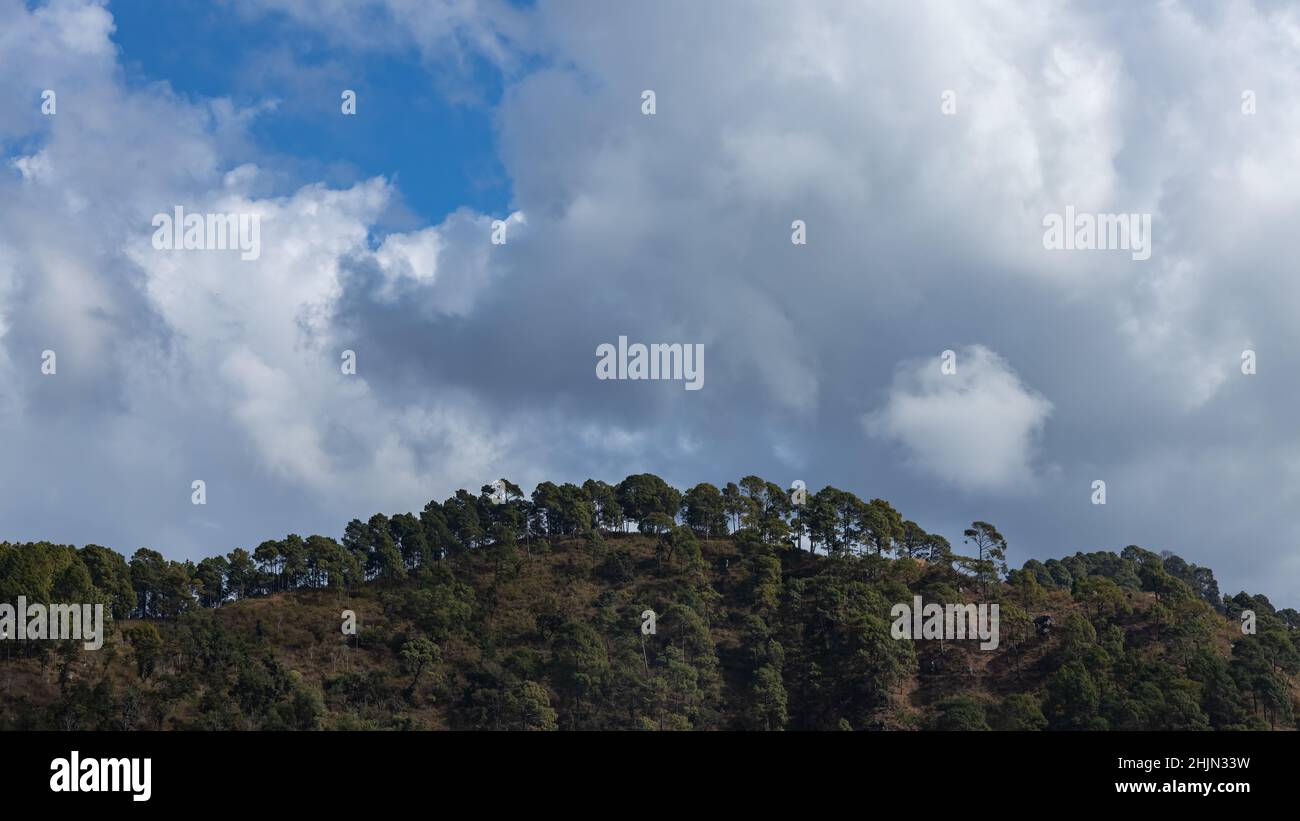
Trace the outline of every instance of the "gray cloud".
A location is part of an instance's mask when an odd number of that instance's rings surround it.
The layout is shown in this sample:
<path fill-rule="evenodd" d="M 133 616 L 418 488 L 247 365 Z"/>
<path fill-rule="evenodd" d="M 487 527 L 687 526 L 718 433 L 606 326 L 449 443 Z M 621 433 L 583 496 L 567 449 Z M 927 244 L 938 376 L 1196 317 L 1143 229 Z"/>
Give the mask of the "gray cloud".
<path fill-rule="evenodd" d="M 292 530 L 335 532 L 353 515 L 410 508 L 502 474 L 524 483 L 653 471 L 678 484 L 757 474 L 888 498 L 910 517 L 953 538 L 974 518 L 997 522 L 1018 560 L 1136 543 L 1216 568 L 1225 590 L 1249 589 L 1292 604 L 1300 599 L 1292 515 L 1300 480 L 1300 439 L 1294 431 L 1300 290 L 1289 268 L 1290 226 L 1300 214 L 1294 153 L 1300 113 L 1286 102 L 1300 85 L 1294 10 L 1251 4 L 1092 8 L 1084 4 L 653 4 L 542 3 L 530 10 L 451 4 L 383 10 L 424 47 L 432 82 L 447 83 L 446 60 L 486 59 L 506 87 L 496 114 L 502 155 L 523 220 L 503 247 L 488 244 L 489 215 L 466 212 L 386 238 L 372 236 L 400 193 L 385 179 L 340 188 L 288 185 L 261 167 L 226 176 L 246 158 L 237 123 L 215 106 L 119 87 L 101 11 L 52 22 L 17 5 L 12 14 L 39 45 L 0 44 L 0 68 L 47 63 L 85 92 L 84 115 L 18 119 L 0 133 L 32 142 L 26 176 L 15 166 L 0 182 L 0 398 L 4 441 L 18 443 L 0 471 L 10 492 L 0 504 L 9 537 L 96 541 L 194 556 Z M 180 201 L 235 202 L 264 214 L 264 258 L 249 270 L 224 257 L 187 266 L 181 288 L 174 262 L 148 249 L 148 214 Z M 1070 205 L 1091 212 L 1152 213 L 1155 249 L 1144 263 L 1124 253 L 1044 251 L 1041 219 Z M 595 380 L 595 348 L 622 335 L 641 341 L 704 343 L 707 386 Z M 970 421 L 971 394 L 916 383 L 897 367 L 969 345 L 979 366 L 969 391 L 990 393 L 982 423 Z M 360 12 L 348 3 L 299 21 L 345 33 Z M 85 150 L 113 111 L 112 162 Z M 36 364 L 42 347 L 60 348 L 60 376 L 42 379 Z M 209 476 L 209 507 L 188 506 L 188 481 Z M 336 367 L 342 348 L 358 351 L 359 377 L 349 382 Z M 1240 374 L 1240 352 L 1259 351 L 1259 374 Z M 919 437 L 926 417 L 948 433 L 926 446 Z M 790 245 L 791 220 L 807 221 L 808 245 Z M 658 114 L 641 116 L 640 92 L 657 91 Z M 1090 504 L 1092 480 L 1107 480 L 1107 506 Z M 956 115 L 940 112 L 943 91 L 956 91 Z M 1244 89 L 1256 92 L 1258 113 L 1241 113 Z M 863 430 L 862 416 L 875 410 L 879 437 Z M 458 36 L 439 29 L 454 11 Z"/>

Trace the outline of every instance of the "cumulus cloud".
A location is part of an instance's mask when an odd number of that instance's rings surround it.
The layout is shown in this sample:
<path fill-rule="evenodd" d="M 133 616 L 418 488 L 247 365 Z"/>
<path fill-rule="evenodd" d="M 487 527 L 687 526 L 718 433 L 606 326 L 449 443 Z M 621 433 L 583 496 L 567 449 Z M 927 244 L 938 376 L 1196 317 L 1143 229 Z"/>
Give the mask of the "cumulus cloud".
<path fill-rule="evenodd" d="M 490 286 L 499 269 L 493 264 L 493 246 L 483 240 L 491 235 L 493 218 L 460 208 L 439 225 L 414 232 L 389 234 L 373 256 L 383 277 L 373 295 L 377 299 L 390 302 L 402 298 L 415 298 L 428 312 L 459 316 L 470 314 L 479 295 Z M 525 214 L 516 211 L 503 220 L 506 239 L 518 242 L 526 225 Z"/>
<path fill-rule="evenodd" d="M 463 311 L 472 301 L 474 267 L 456 259 L 445 282 L 436 273 L 445 255 L 457 253 L 461 245 L 491 247 L 458 235 L 460 222 L 469 222 L 487 236 L 488 220 L 457 214 L 442 225 L 388 236 L 372 249 L 368 232 L 394 194 L 388 182 L 378 178 L 341 190 L 314 184 L 280 199 L 248 198 L 231 187 L 256 187 L 256 171 L 246 168 L 227 176 L 227 188 L 199 201 L 197 211 L 255 214 L 260 218 L 264 253 L 255 261 L 242 260 L 238 254 L 160 252 L 144 241 L 131 246 L 128 253 L 146 276 L 145 288 L 155 312 L 174 334 L 174 352 L 196 393 L 239 427 L 255 447 L 262 467 L 337 502 L 367 500 L 377 506 L 399 499 L 413 506 L 431 485 L 441 487 L 454 463 L 460 465 L 458 482 L 471 484 L 492 469 L 495 436 L 445 397 L 424 412 L 385 403 L 366 381 L 368 349 L 360 347 L 357 378 L 344 378 L 339 368 L 343 345 L 332 316 L 348 267 L 375 267 L 383 273 L 382 288 L 404 278 L 422 286 L 450 312 Z M 414 456 L 431 439 L 439 442 L 438 476 Z M 450 229 L 452 242 L 441 239 Z"/>
<path fill-rule="evenodd" d="M 240 1 L 241 22 L 255 26 L 267 16 L 327 36 L 331 71 L 353 72 L 349 52 L 389 55 L 456 99 L 493 100 L 497 147 L 512 193 L 503 214 L 461 209 L 432 223 L 384 225 L 401 193 L 401 176 L 325 184 L 254 148 L 249 129 L 278 111 L 270 101 L 175 95 L 165 83 L 126 85 L 109 7 L 94 2 L 0 0 L 0 97 L 21 101 L 0 124 L 0 422 L 3 537 L 150 545 L 189 558 L 292 530 L 334 532 L 351 516 L 406 509 L 504 474 L 523 484 L 654 471 L 677 483 L 732 480 L 747 473 L 882 496 L 931 530 L 990 519 L 1011 539 L 1012 560 L 1137 543 L 1219 569 L 1224 585 L 1297 601 L 1300 585 L 1282 571 L 1298 537 L 1297 432 L 1300 286 L 1291 271 L 1291 228 L 1300 217 L 1300 109 L 1287 104 L 1300 86 L 1300 14 L 1286 5 L 1167 3 L 1110 9 L 1083 3 L 814 3 L 548 3 Z M 155 252 L 149 218 L 175 205 L 262 215 L 261 259 Z M 595 381 L 594 349 L 625 334 L 636 341 L 705 344 L 707 388 Z M 1152 259 L 1042 248 L 1042 217 L 1072 205 L 1080 211 L 1153 214 Z M 947 378 L 917 353 L 959 346 L 958 374 Z M 210 503 L 200 519 L 188 501 L 191 479 L 208 479 Z M 58 117 L 39 115 L 39 90 L 59 88 Z M 491 219 L 512 219 L 507 245 L 489 244 Z M 43 348 L 59 351 L 58 378 L 39 374 Z M 357 377 L 338 373 L 341 349 L 358 352 Z M 1108 505 L 1090 505 L 1092 480 L 1108 480 Z M 1245 347 L 1259 352 L 1259 374 L 1239 373 Z M 807 222 L 808 245 L 790 245 L 791 220 Z M 657 91 L 658 113 L 640 115 L 640 92 Z M 955 91 L 955 115 L 940 110 L 944 90 Z M 1255 115 L 1241 110 L 1244 90 L 1258 99 Z"/>
<path fill-rule="evenodd" d="M 284 180 L 248 163 L 236 165 L 225 149 L 271 105 L 234 110 L 226 100 L 184 100 L 162 85 L 128 88 L 113 62 L 112 18 L 101 5 L 64 2 L 34 9 L 10 8 L 4 12 L 28 40 L 4 39 L 0 63 L 9 67 L 0 85 L 54 77 L 59 90 L 58 115 L 29 121 L 27 139 L 6 145 L 12 175 L 0 177 L 0 432 L 7 446 L 0 472 L 6 486 L 29 486 L 25 499 L 5 499 L 6 537 L 109 543 L 128 552 L 143 544 L 191 558 L 257 539 L 253 529 L 335 531 L 338 519 L 379 509 L 408 509 L 507 470 L 513 433 L 493 424 L 476 396 L 451 388 L 418 403 L 391 403 L 365 380 L 381 356 L 361 346 L 359 376 L 347 378 L 339 370 L 345 327 L 334 313 L 349 276 L 358 269 L 382 272 L 372 293 L 380 300 L 405 284 L 419 290 L 422 301 L 443 314 L 464 314 L 487 283 L 488 216 L 460 211 L 442 223 L 374 238 L 376 227 L 397 196 L 391 182 L 378 177 L 341 188 L 310 182 L 280 195 Z M 254 215 L 261 226 L 261 255 L 251 262 L 234 253 L 155 250 L 151 217 L 180 205 L 188 212 Z M 195 509 L 181 491 L 195 478 L 208 482 L 209 505 Z M 44 348 L 57 352 L 57 376 L 44 376 L 38 368 Z"/>
<path fill-rule="evenodd" d="M 1034 484 L 1033 460 L 1036 441 L 1051 412 L 1052 403 L 1025 384 L 1005 360 L 984 346 L 973 345 L 956 352 L 955 373 L 944 373 L 938 357 L 901 363 L 884 405 L 863 419 L 869 433 L 895 440 L 907 450 L 909 461 L 917 468 L 937 478 L 967 490 L 990 491 L 1024 490 Z"/>

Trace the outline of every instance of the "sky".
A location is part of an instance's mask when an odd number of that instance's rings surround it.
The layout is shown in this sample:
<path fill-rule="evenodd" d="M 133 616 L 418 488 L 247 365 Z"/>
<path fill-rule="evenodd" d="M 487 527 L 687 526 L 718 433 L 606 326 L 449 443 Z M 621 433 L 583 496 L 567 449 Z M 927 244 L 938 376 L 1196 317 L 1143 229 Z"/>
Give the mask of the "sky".
<path fill-rule="evenodd" d="M 971 520 L 992 521 L 1008 539 L 1011 564 L 1135 544 L 1214 568 L 1223 591 L 1265 593 L 1278 607 L 1300 604 L 1300 284 L 1292 246 L 1300 214 L 1300 13 L 1282 2 L 856 2 L 499 2 L 495 0 L 231 0 L 170 3 L 0 0 L 0 539 L 155 548 L 171 559 L 194 559 L 292 533 L 339 535 L 348 519 L 408 511 L 503 476 L 523 486 L 654 472 L 680 488 L 750 475 L 887 499 L 907 517 L 957 542 Z M 254 215 L 260 226 L 260 253 L 154 247 L 154 216 L 185 212 Z M 598 348 L 632 342 L 704 346 L 704 381 L 597 379 Z M 1045 219 L 1068 212 L 1150 218 L 1149 258 L 1122 248 L 1046 248 Z M 343 113 L 343 90 L 356 92 L 355 114 Z M 342 372 L 343 351 L 355 352 L 356 374 Z M 193 481 L 204 481 L 206 504 L 193 504 Z"/>

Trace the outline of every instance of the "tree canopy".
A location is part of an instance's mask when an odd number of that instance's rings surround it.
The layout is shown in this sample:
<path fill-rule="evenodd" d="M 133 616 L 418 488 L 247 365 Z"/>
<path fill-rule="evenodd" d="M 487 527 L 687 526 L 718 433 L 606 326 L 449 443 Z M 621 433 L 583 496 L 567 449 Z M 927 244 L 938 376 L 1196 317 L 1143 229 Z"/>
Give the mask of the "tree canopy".
<path fill-rule="evenodd" d="M 287 729 L 409 727 L 546 730 L 563 729 L 1257 729 L 1295 727 L 1300 710 L 1294 694 L 1300 670 L 1300 613 L 1244 592 L 1226 597 L 1209 569 L 1136 545 L 1008 566 L 1009 539 L 990 522 L 975 521 L 961 533 L 961 549 L 879 500 L 827 485 L 795 501 L 788 489 L 755 476 L 678 491 L 659 476 L 643 472 L 615 482 L 541 483 L 530 493 L 503 478 L 420 509 L 348 520 L 340 537 L 292 534 L 193 561 L 168 560 L 157 548 L 141 547 L 127 557 L 107 547 L 0 542 L 0 601 L 103 603 L 112 626 L 103 657 L 55 642 L 5 641 L 0 667 L 57 668 L 57 675 L 20 677 L 41 692 L 14 687 L 0 693 L 0 727 L 87 729 Z M 890 607 L 916 598 L 943 604 L 998 604 L 1002 641 L 991 653 L 969 640 L 901 641 L 890 633 Z"/>

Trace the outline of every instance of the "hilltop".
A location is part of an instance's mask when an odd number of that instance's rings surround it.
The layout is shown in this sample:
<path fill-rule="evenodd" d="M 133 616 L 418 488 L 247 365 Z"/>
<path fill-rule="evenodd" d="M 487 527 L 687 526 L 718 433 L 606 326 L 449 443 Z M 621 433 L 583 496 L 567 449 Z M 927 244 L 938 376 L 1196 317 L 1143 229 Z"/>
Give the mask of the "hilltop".
<path fill-rule="evenodd" d="M 1300 614 L 1247 594 L 1220 596 L 1212 571 L 1133 546 L 1005 568 L 1006 541 L 990 523 L 976 522 L 963 534 L 974 556 L 957 555 L 944 537 L 926 533 L 884 503 L 828 487 L 793 504 L 789 492 L 752 476 L 722 489 L 700 484 L 683 495 L 646 473 L 618 484 L 542 485 L 528 498 L 507 481 L 406 514 L 351 521 L 342 539 L 291 536 L 195 563 L 170 562 L 143 548 L 129 560 L 104 547 L 0 543 L 0 601 L 103 601 L 114 617 L 104 649 L 88 653 L 76 642 L 0 642 L 0 713 L 4 728 L 110 729 L 1293 729 L 1297 724 Z M 978 640 L 915 641 L 890 637 L 890 608 L 916 595 L 928 602 L 997 603 L 1001 613 L 998 648 L 981 651 Z M 1242 611 L 1252 611 L 1254 633 L 1243 632 Z"/>

